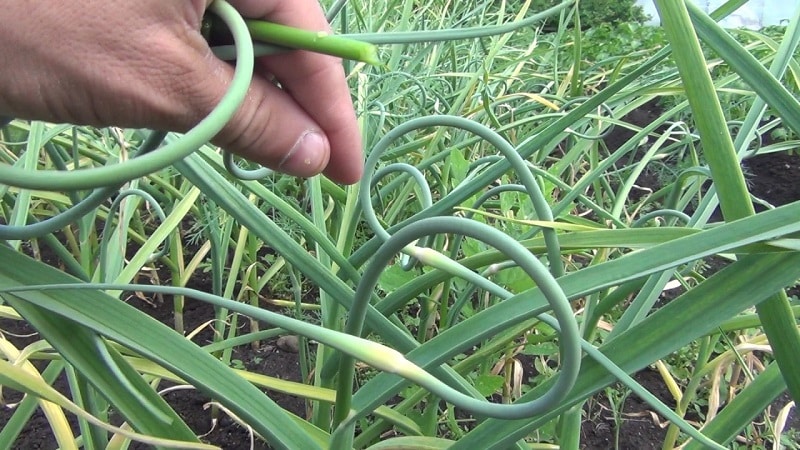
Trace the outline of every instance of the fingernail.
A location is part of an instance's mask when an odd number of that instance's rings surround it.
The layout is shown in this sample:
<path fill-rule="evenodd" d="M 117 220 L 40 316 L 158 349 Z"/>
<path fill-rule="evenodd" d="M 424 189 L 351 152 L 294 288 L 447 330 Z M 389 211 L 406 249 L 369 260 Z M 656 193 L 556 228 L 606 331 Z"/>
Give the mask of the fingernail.
<path fill-rule="evenodd" d="M 320 172 L 323 161 L 325 157 L 327 144 L 325 138 L 318 132 L 312 131 L 304 134 L 300 137 L 293 147 L 280 163 L 278 170 L 291 175 L 302 176 L 310 176 L 315 175 Z"/>

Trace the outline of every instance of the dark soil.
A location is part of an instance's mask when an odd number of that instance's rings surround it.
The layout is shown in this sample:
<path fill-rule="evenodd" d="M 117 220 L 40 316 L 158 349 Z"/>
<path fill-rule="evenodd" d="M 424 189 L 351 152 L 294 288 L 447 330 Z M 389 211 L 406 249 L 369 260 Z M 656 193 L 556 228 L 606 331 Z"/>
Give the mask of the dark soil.
<path fill-rule="evenodd" d="M 619 448 L 640 449 L 660 449 L 666 433 L 665 420 L 653 412 L 649 405 L 634 395 L 624 396 L 625 392 L 623 387 L 616 386 L 609 389 L 607 395 L 597 395 L 584 406 L 585 419 L 581 431 L 581 441 L 583 449 L 606 449 L 615 448 L 616 439 L 619 439 Z M 636 374 L 634 378 L 648 390 L 668 406 L 675 407 L 675 402 L 657 372 L 645 370 Z M 609 395 L 617 402 L 624 397 L 622 408 L 616 409 L 609 400 Z"/>
<path fill-rule="evenodd" d="M 791 203 L 800 199 L 800 184 L 797 177 L 800 173 L 800 154 L 774 153 L 772 154 L 755 156 L 744 161 L 743 168 L 750 192 L 754 196 L 767 202 L 776 207 Z M 766 207 L 759 203 L 754 203 L 755 211 L 763 211 Z"/>

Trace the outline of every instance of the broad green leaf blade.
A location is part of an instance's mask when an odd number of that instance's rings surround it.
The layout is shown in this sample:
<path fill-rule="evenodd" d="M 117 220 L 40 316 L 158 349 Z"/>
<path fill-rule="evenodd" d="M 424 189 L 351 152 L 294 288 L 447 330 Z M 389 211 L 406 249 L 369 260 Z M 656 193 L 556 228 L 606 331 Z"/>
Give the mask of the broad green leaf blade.
<path fill-rule="evenodd" d="M 277 447 L 290 448 L 296 445 L 309 449 L 319 447 L 302 428 L 298 427 L 284 411 L 254 386 L 236 375 L 229 368 L 177 333 L 143 313 L 122 302 L 97 291 L 86 291 L 77 296 L 70 292 L 64 293 L 49 291 L 20 293 L 16 306 L 29 304 L 48 311 L 49 316 L 66 318 L 111 339 L 160 364 L 189 382 L 231 410 Z M 44 283 L 76 283 L 75 279 L 6 248 L 0 248 L 0 256 L 6 263 L 0 273 L 0 286 L 20 286 Z M 81 349 L 75 349 L 79 357 Z M 88 360 L 91 355 L 83 355 Z"/>
<path fill-rule="evenodd" d="M 319 262 L 246 197 L 229 183 L 221 174 L 216 171 L 197 154 L 193 154 L 176 164 L 176 168 L 191 182 L 241 224 L 249 229 L 251 233 L 267 243 L 289 263 L 322 289 L 326 291 L 330 297 L 348 310 L 353 306 L 354 291 L 332 272 L 329 267 L 322 266 Z M 380 333 L 381 337 L 391 346 L 401 352 L 407 352 L 420 345 L 407 332 L 394 324 L 390 319 L 376 311 L 373 306 L 369 304 L 366 317 L 367 327 Z M 440 368 L 432 368 L 430 372 L 450 385 L 457 385 L 477 395 L 471 385 L 448 367 L 444 366 Z M 339 264 L 339 258 L 331 255 L 334 263 Z M 251 188 L 256 191 L 256 187 Z"/>
<path fill-rule="evenodd" d="M 696 287 L 667 305 L 612 341 L 600 347 L 601 352 L 627 373 L 632 373 L 677 350 L 716 327 L 718 323 L 765 299 L 769 294 L 790 284 L 800 275 L 800 254 L 762 255 L 747 257 L 727 267 Z M 523 421 L 501 421 L 493 419 L 486 420 L 451 447 L 457 449 L 488 448 L 501 448 L 518 440 L 578 402 L 587 398 L 595 392 L 615 381 L 613 377 L 595 361 L 586 357 L 582 363 L 578 382 L 560 408 L 533 420 Z M 520 401 L 536 398 L 552 384 L 551 379 L 523 396 Z"/>
<path fill-rule="evenodd" d="M 368 450 L 436 450 L 449 448 L 453 445 L 454 441 L 447 439 L 432 437 L 399 437 L 387 439 L 368 447 Z"/>
<path fill-rule="evenodd" d="M 28 376 L 23 369 L 0 359 L 0 382 L 17 390 L 40 398 L 67 410 L 111 432 L 118 433 L 145 443 L 159 447 L 165 447 L 191 449 L 214 449 L 215 447 L 197 442 L 196 437 L 192 434 L 192 441 L 182 442 L 178 439 L 152 437 L 128 431 L 103 423 L 98 419 L 88 414 L 44 381 L 35 377 Z M 63 448 L 72 449 L 78 448 L 75 442 L 59 442 Z"/>
<path fill-rule="evenodd" d="M 330 405 L 335 402 L 335 390 L 281 379 L 248 371 L 233 369 L 238 375 L 257 386 L 266 389 L 312 400 L 316 400 Z M 407 434 L 418 435 L 422 434 L 418 424 L 409 418 L 386 406 L 382 406 L 375 410 L 375 415 L 389 421 Z M 128 358 L 131 365 L 141 372 L 157 376 L 178 383 L 186 383 L 184 380 L 160 366 L 150 361 L 139 358 Z M 320 432 L 319 428 L 315 428 L 314 432 Z M 323 433 L 319 436 L 327 436 L 327 433 Z M 297 418 L 298 422 L 304 420 Z"/>
<path fill-rule="evenodd" d="M 734 220 L 754 214 L 744 178 L 711 76 L 697 36 L 691 26 L 689 15 L 683 2 L 676 2 L 657 0 L 660 16 L 668 38 L 674 50 L 673 55 L 698 129 L 706 158 L 718 193 L 723 214 L 726 220 Z M 715 35 L 728 35 L 706 15 L 705 18 L 716 26 L 718 31 Z M 767 71 L 753 58 L 754 63 L 765 72 Z M 742 52 L 747 53 L 740 45 L 736 44 Z"/>
<path fill-rule="evenodd" d="M 800 229 L 796 218 L 800 211 L 799 202 L 708 230 L 630 254 L 612 261 L 586 268 L 559 278 L 560 285 L 570 299 L 576 299 L 601 289 L 614 286 L 721 252 L 729 251 L 740 246 L 780 236 Z M 519 294 L 475 315 L 440 334 L 406 355 L 409 360 L 422 367 L 439 364 L 472 347 L 473 343 L 490 338 L 498 333 L 548 310 L 546 301 L 538 289 L 532 289 Z M 393 396 L 402 388 L 404 381 L 393 375 L 381 373 L 364 385 L 353 397 L 353 409 L 360 411 L 370 411 Z M 417 283 L 424 284 L 432 280 L 440 282 L 446 276 L 434 271 L 417 279 Z M 376 306 L 381 312 L 397 307 L 396 301 L 388 297 Z M 780 254 L 762 256 L 778 258 Z M 731 317 L 725 315 L 720 321 Z M 762 255 L 754 255 L 748 258 L 755 258 Z"/>
<path fill-rule="evenodd" d="M 23 315 L 30 324 L 71 364 L 133 425 L 134 429 L 152 436 L 165 438 L 169 437 L 189 441 L 196 441 L 196 436 L 164 400 L 147 383 L 140 375 L 127 364 L 117 364 L 102 356 L 97 345 L 105 345 L 91 329 L 41 307 L 30 301 L 37 294 L 33 292 L 24 292 L 19 295 L 4 294 L 3 298 Z M 12 279 L 0 274 L 0 284 L 10 283 Z M 30 268 L 35 274 L 36 268 Z"/>
<path fill-rule="evenodd" d="M 709 17 L 702 13 L 698 6 L 690 2 L 674 2 L 658 1 L 662 18 L 673 46 L 682 51 L 674 53 L 697 122 L 724 216 L 728 220 L 741 218 L 754 213 L 735 150 L 708 72 L 705 67 L 702 52 L 689 22 L 690 15 L 704 41 L 722 56 L 731 66 L 759 95 L 769 105 L 776 110 L 786 124 L 796 132 L 800 131 L 800 103 L 791 94 L 772 74 Z M 791 307 L 785 294 L 782 290 L 756 308 L 793 398 L 800 400 L 800 339 L 800 334 L 791 314 Z M 682 41 L 683 48 L 677 44 Z"/>
<path fill-rule="evenodd" d="M 784 123 L 796 133 L 800 133 L 800 104 L 794 96 L 760 63 L 737 42 L 697 6 L 691 2 L 686 2 L 686 7 L 699 38 L 710 47 L 736 71 L 741 77 L 767 104 L 774 108 L 777 114 L 783 119 Z"/>

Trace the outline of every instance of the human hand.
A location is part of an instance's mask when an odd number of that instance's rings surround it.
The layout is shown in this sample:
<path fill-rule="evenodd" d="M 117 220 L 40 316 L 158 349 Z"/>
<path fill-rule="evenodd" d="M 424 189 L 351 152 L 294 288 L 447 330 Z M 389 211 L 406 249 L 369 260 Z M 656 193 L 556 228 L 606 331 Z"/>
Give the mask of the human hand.
<path fill-rule="evenodd" d="M 101 126 L 116 126 L 177 131 L 187 131 L 209 113 L 225 93 L 234 73 L 231 66 L 214 57 L 199 30 L 207 0 L 165 2 L 161 0 L 85 0 L 78 2 L 6 0 L 0 13 L 0 114 L 29 119 Z M 321 172 L 335 181 L 352 184 L 360 178 L 363 167 L 360 135 L 341 64 L 333 57 L 298 50 L 284 54 L 260 57 L 256 62 L 256 74 L 242 106 L 212 142 L 251 160 L 294 176 L 311 176 Z M 317 0 L 228 0 L 244 17 L 262 19 L 310 30 L 329 30 Z"/>

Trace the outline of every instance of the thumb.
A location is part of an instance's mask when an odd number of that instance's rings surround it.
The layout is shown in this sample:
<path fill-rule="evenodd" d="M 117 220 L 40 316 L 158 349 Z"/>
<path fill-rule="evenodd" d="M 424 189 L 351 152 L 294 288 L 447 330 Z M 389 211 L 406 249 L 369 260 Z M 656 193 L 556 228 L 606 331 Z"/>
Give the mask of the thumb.
<path fill-rule="evenodd" d="M 288 93 L 265 79 L 255 75 L 243 102 L 231 119 L 213 140 L 216 145 L 267 167 L 295 176 L 308 177 L 318 174 L 327 166 L 330 156 L 330 142 L 322 129 L 310 116 Z M 195 83 L 196 87 L 202 91 L 195 98 L 211 100 L 198 109 L 202 111 L 210 111 L 226 93 L 233 75 L 233 69 L 227 64 L 212 56 L 206 58 L 208 69 L 202 72 L 206 75 L 204 83 Z"/>

